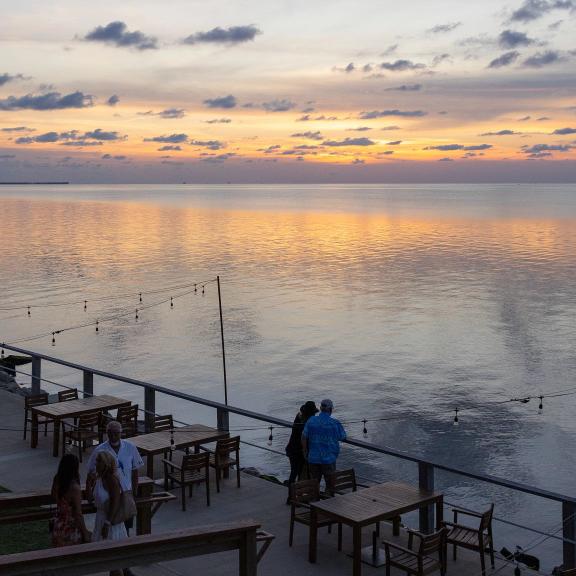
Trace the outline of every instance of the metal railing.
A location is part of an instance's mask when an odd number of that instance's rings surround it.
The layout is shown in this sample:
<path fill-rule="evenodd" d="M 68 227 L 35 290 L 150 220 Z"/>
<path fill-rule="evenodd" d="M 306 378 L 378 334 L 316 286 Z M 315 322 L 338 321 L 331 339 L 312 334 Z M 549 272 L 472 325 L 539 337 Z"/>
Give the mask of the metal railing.
<path fill-rule="evenodd" d="M 144 402 L 145 424 L 147 430 L 151 428 L 153 416 L 156 411 L 156 394 L 162 394 L 215 409 L 217 417 L 217 428 L 229 431 L 229 413 L 282 427 L 291 428 L 292 422 L 264 414 L 207 399 L 159 385 L 111 373 L 25 349 L 2 343 L 1 347 L 32 358 L 32 393 L 39 393 L 42 379 L 42 361 L 53 363 L 80 371 L 83 375 L 83 391 L 85 395 L 94 395 L 94 376 L 100 377 L 144 388 Z M 526 484 L 491 475 L 483 474 L 438 462 L 387 447 L 383 447 L 349 437 L 344 443 L 361 449 L 415 463 L 418 467 L 419 486 L 423 489 L 434 490 L 436 470 L 483 482 L 560 503 L 562 508 L 562 518 L 563 568 L 576 568 L 576 497 L 546 490 Z M 434 530 L 434 508 L 432 506 L 419 511 L 420 530 L 427 532 Z"/>

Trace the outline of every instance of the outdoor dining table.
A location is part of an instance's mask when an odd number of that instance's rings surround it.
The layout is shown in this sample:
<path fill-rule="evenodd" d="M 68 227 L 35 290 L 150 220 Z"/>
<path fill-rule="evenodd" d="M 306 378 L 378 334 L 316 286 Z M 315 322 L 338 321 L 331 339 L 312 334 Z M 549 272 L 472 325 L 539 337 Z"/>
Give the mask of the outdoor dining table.
<path fill-rule="evenodd" d="M 98 411 L 104 411 L 125 406 L 130 406 L 131 402 L 125 399 L 116 397 L 109 395 L 98 395 L 75 400 L 61 402 L 51 403 L 31 408 L 32 420 L 31 447 L 36 449 L 38 441 L 38 418 L 42 416 L 54 420 L 53 448 L 53 456 L 57 457 L 59 453 L 60 437 L 60 430 L 64 420 L 68 419 L 77 418 L 83 415 Z"/>
<path fill-rule="evenodd" d="M 176 449 L 184 449 L 192 447 L 198 448 L 202 444 L 208 443 L 229 437 L 229 433 L 225 431 L 199 424 L 193 424 L 181 427 L 177 427 L 173 429 L 173 435 L 171 430 L 150 433 L 129 438 L 130 442 L 137 447 L 142 456 L 147 456 L 147 475 L 153 479 L 154 465 L 154 456 L 171 450 L 172 446 Z M 174 441 L 173 446 L 171 442 L 172 436 Z"/>
<path fill-rule="evenodd" d="M 315 564 L 317 553 L 317 513 L 333 518 L 335 522 L 345 524 L 351 527 L 353 531 L 353 576 L 361 576 L 362 552 L 362 528 L 386 520 L 390 520 L 399 515 L 434 504 L 436 508 L 436 524 L 439 529 L 443 518 L 443 495 L 438 492 L 430 491 L 399 482 L 386 482 L 369 488 L 337 496 L 309 504 L 311 508 L 309 540 L 309 561 Z"/>

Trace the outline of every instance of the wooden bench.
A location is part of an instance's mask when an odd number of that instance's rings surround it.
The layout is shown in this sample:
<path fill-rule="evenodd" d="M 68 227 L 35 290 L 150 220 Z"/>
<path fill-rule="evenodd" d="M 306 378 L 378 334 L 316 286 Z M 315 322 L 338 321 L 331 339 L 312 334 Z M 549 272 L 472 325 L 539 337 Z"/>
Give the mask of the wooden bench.
<path fill-rule="evenodd" d="M 259 525 L 252 520 L 200 527 L 155 535 L 143 535 L 119 541 L 107 541 L 8 555 L 0 557 L 0 575 L 5 576 L 78 576 L 135 566 L 233 550 L 239 550 L 239 576 L 256 576 L 258 560 L 258 533 Z"/>
<path fill-rule="evenodd" d="M 21 493 L 8 493 L 0 495 L 0 525 L 35 521 L 40 520 L 47 520 L 54 515 L 55 503 L 49 491 Z M 135 500 L 137 505 L 136 530 L 137 535 L 150 534 L 152 518 L 160 506 L 166 502 L 177 498 L 169 492 L 154 492 L 154 483 L 149 477 L 142 477 L 139 481 L 138 494 Z M 83 513 L 88 514 L 96 513 L 95 506 L 84 499 L 82 507 Z"/>

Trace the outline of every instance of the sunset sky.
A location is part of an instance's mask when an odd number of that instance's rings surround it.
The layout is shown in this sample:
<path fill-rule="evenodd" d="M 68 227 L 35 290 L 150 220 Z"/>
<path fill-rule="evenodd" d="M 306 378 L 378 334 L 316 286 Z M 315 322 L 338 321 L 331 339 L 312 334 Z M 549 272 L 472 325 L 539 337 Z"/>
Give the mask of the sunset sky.
<path fill-rule="evenodd" d="M 576 181 L 576 0 L 526 0 L 467 2 L 452 0 L 363 1 L 339 0 L 169 0 L 103 0 L 93 3 L 64 0 L 0 0 L 0 181 L 67 180 L 74 182 L 211 182 Z"/>

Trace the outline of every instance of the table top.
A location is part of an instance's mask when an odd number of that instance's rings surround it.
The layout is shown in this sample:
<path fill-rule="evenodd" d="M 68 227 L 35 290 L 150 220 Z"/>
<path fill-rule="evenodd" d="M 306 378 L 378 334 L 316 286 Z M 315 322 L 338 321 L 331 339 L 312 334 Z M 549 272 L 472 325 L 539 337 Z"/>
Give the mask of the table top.
<path fill-rule="evenodd" d="M 212 442 L 221 439 L 229 438 L 229 433 L 200 424 L 194 424 L 186 426 L 174 428 L 174 442 L 175 448 L 183 448 L 199 444 Z M 137 447 L 139 451 L 145 454 L 154 454 L 161 453 L 171 448 L 171 430 L 164 430 L 166 431 L 156 432 L 132 437 L 128 440 Z"/>
<path fill-rule="evenodd" d="M 46 416 L 55 419 L 69 418 L 82 415 L 91 412 L 99 410 L 113 409 L 123 406 L 128 406 L 132 403 L 128 400 L 108 395 L 98 395 L 75 400 L 52 403 L 31 408 L 32 412 L 40 416 Z"/>
<path fill-rule="evenodd" d="M 434 503 L 443 497 L 442 493 L 424 490 L 417 487 L 399 482 L 388 482 L 368 488 L 312 503 L 311 506 L 320 511 L 343 520 L 348 523 L 362 525 L 371 524 L 379 520 L 385 520 L 415 509 L 426 504 Z"/>

